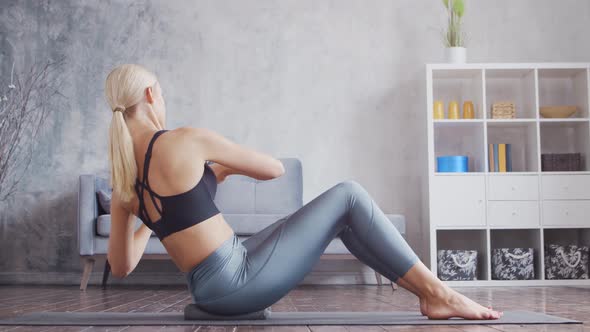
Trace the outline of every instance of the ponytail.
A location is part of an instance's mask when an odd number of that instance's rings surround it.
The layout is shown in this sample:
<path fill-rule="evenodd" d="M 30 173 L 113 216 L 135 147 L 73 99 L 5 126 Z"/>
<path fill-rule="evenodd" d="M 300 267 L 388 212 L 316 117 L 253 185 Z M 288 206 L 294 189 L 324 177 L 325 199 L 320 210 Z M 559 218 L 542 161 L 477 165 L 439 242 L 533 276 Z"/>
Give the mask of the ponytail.
<path fill-rule="evenodd" d="M 109 149 L 110 171 L 111 176 L 110 181 L 110 185 L 119 195 L 122 201 L 129 202 L 135 194 L 134 187 L 137 174 L 137 169 L 131 136 L 124 118 L 124 111 L 114 110 L 109 132 Z"/>
<path fill-rule="evenodd" d="M 138 172 L 135 157 L 132 139 L 126 121 L 126 109 L 142 100 L 145 89 L 156 82 L 156 76 L 143 67 L 135 64 L 123 64 L 112 70 L 107 77 L 105 87 L 106 98 L 113 112 L 109 132 L 108 152 L 110 164 L 110 185 L 124 202 L 128 202 L 136 195 L 134 187 Z"/>

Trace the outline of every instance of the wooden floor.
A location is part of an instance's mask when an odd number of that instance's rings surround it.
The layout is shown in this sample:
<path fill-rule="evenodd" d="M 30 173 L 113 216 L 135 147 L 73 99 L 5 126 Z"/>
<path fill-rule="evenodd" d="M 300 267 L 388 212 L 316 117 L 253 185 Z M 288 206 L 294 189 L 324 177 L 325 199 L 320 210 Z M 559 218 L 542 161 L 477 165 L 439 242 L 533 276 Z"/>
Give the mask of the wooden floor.
<path fill-rule="evenodd" d="M 113 326 L 0 326 L 0 331 L 140 331 L 324 331 L 425 331 L 450 332 L 469 331 L 486 332 L 509 331 L 590 331 L 590 288 L 558 287 L 480 287 L 478 288 L 457 288 L 457 290 L 480 303 L 490 305 L 500 310 L 523 309 L 538 311 L 584 321 L 584 325 L 457 325 L 435 326 L 378 326 L 374 325 L 362 326 L 252 326 Z M 128 312 L 182 312 L 185 305 L 191 302 L 186 287 L 110 287 L 107 291 L 91 285 L 84 293 L 74 286 L 0 286 L 0 319 L 21 315 L 28 312 L 51 311 L 105 311 Z M 390 286 L 350 285 L 320 286 L 301 285 L 271 307 L 271 311 L 374 311 L 419 310 L 417 298 L 402 288 L 393 292 Z"/>

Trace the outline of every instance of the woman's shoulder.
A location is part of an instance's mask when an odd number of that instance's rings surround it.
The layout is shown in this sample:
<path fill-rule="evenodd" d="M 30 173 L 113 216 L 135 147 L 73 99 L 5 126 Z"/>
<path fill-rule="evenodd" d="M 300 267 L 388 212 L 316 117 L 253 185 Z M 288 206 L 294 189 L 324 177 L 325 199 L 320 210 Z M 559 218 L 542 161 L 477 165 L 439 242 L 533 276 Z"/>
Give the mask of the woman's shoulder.
<path fill-rule="evenodd" d="M 165 145 L 169 145 L 173 146 L 177 148 L 181 147 L 189 145 L 195 141 L 197 133 L 196 132 L 195 127 L 184 126 L 172 129 L 165 129 L 164 135 L 161 135 L 161 140 L 166 141 Z M 175 149 L 173 150 L 179 150 Z"/>
<path fill-rule="evenodd" d="M 182 126 L 169 131 L 174 131 L 176 136 L 197 141 L 201 140 L 209 136 L 218 134 L 213 130 L 205 127 L 187 126 Z"/>
<path fill-rule="evenodd" d="M 176 167 L 185 167 L 188 165 L 196 165 L 205 163 L 205 157 L 200 150 L 198 145 L 194 140 L 194 132 L 188 127 L 179 127 L 177 128 L 167 130 L 165 134 L 160 137 L 162 140 L 159 151 L 163 161 L 171 168 L 168 169 L 175 169 Z"/>

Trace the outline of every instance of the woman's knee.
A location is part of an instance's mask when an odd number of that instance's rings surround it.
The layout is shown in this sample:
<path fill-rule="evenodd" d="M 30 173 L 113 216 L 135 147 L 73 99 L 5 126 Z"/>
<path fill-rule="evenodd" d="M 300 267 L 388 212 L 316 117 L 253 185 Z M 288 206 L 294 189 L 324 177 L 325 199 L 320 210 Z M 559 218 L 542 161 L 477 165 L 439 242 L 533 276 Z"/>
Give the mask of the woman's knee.
<path fill-rule="evenodd" d="M 354 180 L 350 179 L 341 182 L 336 185 L 337 188 L 348 194 L 354 194 L 352 195 L 361 194 L 367 194 L 367 192 L 365 188 L 358 182 Z"/>

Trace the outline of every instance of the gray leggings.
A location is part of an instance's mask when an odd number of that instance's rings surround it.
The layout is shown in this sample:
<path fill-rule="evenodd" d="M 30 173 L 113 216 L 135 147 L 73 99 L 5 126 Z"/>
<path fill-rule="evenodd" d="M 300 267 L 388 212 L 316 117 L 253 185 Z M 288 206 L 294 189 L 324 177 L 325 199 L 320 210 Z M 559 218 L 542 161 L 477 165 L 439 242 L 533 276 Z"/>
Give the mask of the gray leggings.
<path fill-rule="evenodd" d="M 385 215 L 362 185 L 352 180 L 347 180 L 333 186 L 291 214 L 280 219 L 243 241 L 239 240 L 235 234 L 186 274 L 188 289 L 195 304 L 204 311 L 222 315 L 240 314 L 263 310 L 279 300 L 298 284 L 311 270 L 332 240 L 338 235 L 349 251 L 361 261 L 390 280 L 395 282 L 399 276 L 403 276 L 419 259 L 395 227 Z"/>

